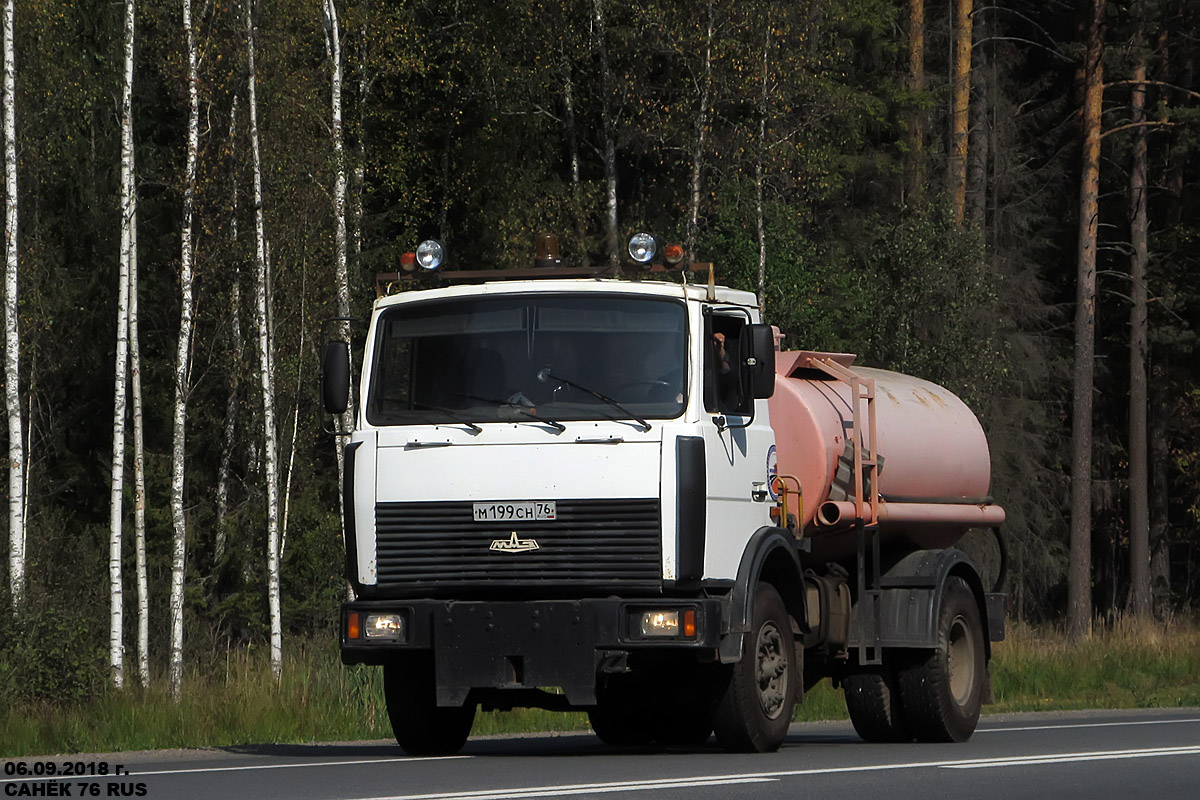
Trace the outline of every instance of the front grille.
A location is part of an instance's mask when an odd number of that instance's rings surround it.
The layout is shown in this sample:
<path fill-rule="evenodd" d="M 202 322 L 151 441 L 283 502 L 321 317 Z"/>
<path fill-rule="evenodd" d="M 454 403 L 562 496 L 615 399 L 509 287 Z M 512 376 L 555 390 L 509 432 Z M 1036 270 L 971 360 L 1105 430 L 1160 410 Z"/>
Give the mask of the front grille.
<path fill-rule="evenodd" d="M 533 588 L 556 586 L 586 590 L 604 588 L 659 588 L 661 581 L 660 511 L 658 500 L 557 500 L 557 520 L 526 522 L 500 521 L 474 522 L 472 502 L 380 503 L 376 505 L 377 571 L 379 588 L 426 587 L 442 589 L 506 586 Z M 493 540 L 509 540 L 514 530 L 520 539 L 535 539 L 539 549 L 523 552 L 506 552 L 489 549 Z"/>

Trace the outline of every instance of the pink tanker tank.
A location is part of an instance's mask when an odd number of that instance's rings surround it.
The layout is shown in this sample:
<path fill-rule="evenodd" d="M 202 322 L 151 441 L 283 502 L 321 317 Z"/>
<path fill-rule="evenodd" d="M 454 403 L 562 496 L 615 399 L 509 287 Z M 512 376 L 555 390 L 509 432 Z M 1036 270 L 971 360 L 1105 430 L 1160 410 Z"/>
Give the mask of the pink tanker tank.
<path fill-rule="evenodd" d="M 856 367 L 852 373 L 874 382 L 878 476 L 864 494 L 863 522 L 870 524 L 877 513 L 881 547 L 934 548 L 951 546 L 971 527 L 996 527 L 1004 521 L 1004 511 L 990 499 L 990 456 L 986 438 L 976 417 L 959 398 L 936 384 L 911 376 L 884 370 Z M 778 475 L 795 477 L 800 482 L 803 507 L 798 524 L 812 542 L 815 557 L 838 562 L 855 553 L 857 510 L 853 463 L 853 409 L 850 383 L 816 367 L 817 362 L 830 364 L 830 370 L 846 374 L 854 355 L 792 351 L 776 353 L 776 389 L 769 403 L 772 426 L 776 433 Z M 860 401 L 859 440 L 870 449 L 867 401 Z M 869 502 L 872 489 L 879 494 L 874 513 Z"/>

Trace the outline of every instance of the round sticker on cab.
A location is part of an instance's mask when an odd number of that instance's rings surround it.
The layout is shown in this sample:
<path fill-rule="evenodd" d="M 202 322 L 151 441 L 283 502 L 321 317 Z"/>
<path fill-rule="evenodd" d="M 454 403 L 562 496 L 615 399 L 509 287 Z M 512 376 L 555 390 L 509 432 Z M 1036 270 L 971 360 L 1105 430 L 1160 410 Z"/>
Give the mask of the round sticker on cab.
<path fill-rule="evenodd" d="M 774 481 L 778 475 L 777 458 L 777 451 L 775 445 L 771 445 L 767 452 L 766 462 L 767 486 L 771 498 L 774 502 L 778 500 L 778 495 L 774 487 Z"/>

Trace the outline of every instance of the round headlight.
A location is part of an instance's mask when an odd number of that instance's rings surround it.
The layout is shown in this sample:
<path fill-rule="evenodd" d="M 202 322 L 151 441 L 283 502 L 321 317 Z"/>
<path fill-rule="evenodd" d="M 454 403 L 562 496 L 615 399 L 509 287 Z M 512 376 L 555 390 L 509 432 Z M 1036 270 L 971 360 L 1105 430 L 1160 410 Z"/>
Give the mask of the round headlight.
<path fill-rule="evenodd" d="M 416 254 L 416 259 L 419 266 L 424 270 L 431 271 L 438 269 L 442 264 L 444 257 L 444 248 L 442 244 L 435 240 L 426 240 L 417 247 Z"/>
<path fill-rule="evenodd" d="M 635 262 L 642 263 L 647 263 L 652 260 L 656 253 L 657 247 L 656 242 L 653 236 L 647 233 L 642 232 L 636 234 L 629 239 L 628 249 L 629 255 Z"/>

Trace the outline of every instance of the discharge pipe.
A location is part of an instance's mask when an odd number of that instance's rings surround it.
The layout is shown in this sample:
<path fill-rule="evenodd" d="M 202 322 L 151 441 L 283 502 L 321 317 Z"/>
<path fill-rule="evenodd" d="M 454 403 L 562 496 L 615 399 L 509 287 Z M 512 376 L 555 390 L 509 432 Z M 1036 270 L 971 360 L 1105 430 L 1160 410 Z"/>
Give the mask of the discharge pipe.
<path fill-rule="evenodd" d="M 893 502 L 880 501 L 878 505 L 878 522 L 881 527 L 900 524 L 913 525 L 995 528 L 1005 521 L 1005 512 L 1002 507 L 995 505 Z M 830 529 L 851 527 L 857 520 L 855 501 L 826 501 L 819 506 L 816 516 L 816 522 L 819 527 Z M 864 503 L 864 524 L 873 524 L 872 511 L 869 503 Z"/>

